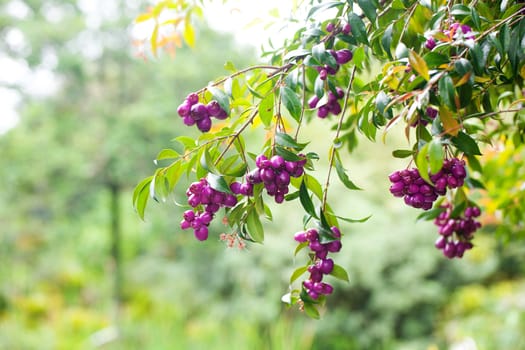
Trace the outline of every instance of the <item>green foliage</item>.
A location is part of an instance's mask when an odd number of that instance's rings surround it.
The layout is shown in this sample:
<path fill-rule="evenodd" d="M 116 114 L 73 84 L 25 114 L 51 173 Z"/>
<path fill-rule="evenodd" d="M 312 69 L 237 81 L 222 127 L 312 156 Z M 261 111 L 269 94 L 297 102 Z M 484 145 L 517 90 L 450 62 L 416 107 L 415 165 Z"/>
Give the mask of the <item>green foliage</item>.
<path fill-rule="evenodd" d="M 392 156 L 412 158 L 422 179 L 434 187 L 433 176 L 443 173 L 445 162 L 453 158 L 468 159 L 469 175 L 464 187 L 452 185 L 446 201 L 437 201 L 431 214 L 418 216 L 431 221 L 441 213 L 440 205 L 451 205 L 453 219 L 461 217 L 468 207 L 477 207 L 469 190 L 483 187 L 484 170 L 477 160 L 485 145 L 516 135 L 515 127 L 525 117 L 522 106 L 525 53 L 524 45 L 510 45 L 525 40 L 525 21 L 522 4 L 473 1 L 466 4 L 455 1 L 395 1 L 378 2 L 369 1 L 330 1 L 318 3 L 311 1 L 305 4 L 306 22 L 289 41 L 263 53 L 272 65 L 259 65 L 233 71 L 228 77 L 215 80 L 195 93 L 204 104 L 209 101 L 208 95 L 216 96 L 230 118 L 190 142 L 183 142 L 183 150 L 168 166 L 159 168 L 151 185 L 151 198 L 171 192 L 183 174 L 200 179 L 206 177 L 212 188 L 224 193 L 245 175 L 248 183 L 252 176 L 253 159 L 258 155 L 283 157 L 286 161 L 299 161 L 306 156 L 305 173 L 290 182 L 299 190 L 284 197 L 289 203 L 297 200 L 305 213 L 302 228 L 306 230 L 312 218 L 318 220 L 319 241 L 323 244 L 334 240 L 331 227 L 339 227 L 338 208 L 329 203 L 328 197 L 333 169 L 347 190 L 361 189 L 348 177 L 340 152 L 355 150 L 359 134 L 374 142 L 379 132 L 384 140 L 401 123 L 411 150 L 395 150 Z M 266 180 L 256 180 L 252 196 L 235 192 L 239 205 L 225 211 L 232 233 L 257 242 L 263 242 L 264 229 L 259 216 L 273 216 L 268 203 L 274 194 L 266 197 L 260 181 L 270 194 Z M 324 128 L 334 130 L 329 147 L 312 148 L 303 135 L 316 115 L 325 121 Z M 310 317 L 320 318 L 319 309 L 326 299 L 302 285 L 296 299 L 292 291 L 290 302 L 299 304 Z M 265 139 L 254 149 L 247 149 L 242 136 L 249 131 L 267 135 Z M 327 175 L 316 172 L 316 164 L 321 158 L 320 154 L 328 154 L 328 171 Z M 519 227 L 523 222 L 523 214 L 505 211 Z M 457 233 L 454 239 L 462 244 L 471 244 L 472 237 Z M 347 279 L 345 270 L 339 265 L 333 273 L 337 278 Z M 182 118 L 193 118 L 193 124 L 200 118 L 189 112 L 180 112 Z M 311 267 L 325 260 L 312 252 Z M 142 217 L 144 199 L 137 196 L 137 210 Z M 205 209 L 201 204 L 192 205 L 197 216 Z M 136 192 L 145 194 L 140 183 Z M 156 54 L 157 48 L 154 43 L 151 50 Z"/>

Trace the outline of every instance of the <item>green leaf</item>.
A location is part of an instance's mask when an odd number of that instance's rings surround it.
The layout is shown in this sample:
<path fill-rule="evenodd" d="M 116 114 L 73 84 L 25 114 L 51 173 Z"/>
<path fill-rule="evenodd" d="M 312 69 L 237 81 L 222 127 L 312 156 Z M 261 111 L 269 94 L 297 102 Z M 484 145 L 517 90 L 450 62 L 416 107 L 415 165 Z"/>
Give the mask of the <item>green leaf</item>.
<path fill-rule="evenodd" d="M 427 143 L 420 149 L 416 157 L 416 165 L 419 171 L 420 175 L 426 182 L 431 183 L 428 172 L 428 162 L 427 157 L 428 153 L 429 143 Z"/>
<path fill-rule="evenodd" d="M 266 127 L 270 126 L 272 120 L 274 115 L 273 111 L 274 105 L 274 95 L 275 94 L 271 93 L 267 95 L 261 100 L 261 101 L 258 108 L 259 116 L 261 120 Z"/>
<path fill-rule="evenodd" d="M 329 274 L 331 275 L 338 279 L 348 282 L 349 282 L 349 277 L 347 272 L 344 268 L 337 264 L 334 264 L 334 267 L 331 273 Z"/>
<path fill-rule="evenodd" d="M 307 272 L 308 268 L 308 266 L 303 266 L 301 267 L 300 267 L 295 270 L 290 277 L 290 281 L 289 283 L 291 284 L 306 272 Z"/>
<path fill-rule="evenodd" d="M 224 178 L 224 177 L 211 173 L 210 172 L 207 176 L 207 180 L 210 186 L 211 187 L 216 190 L 220 192 L 222 192 L 232 194 L 232 193 L 227 183 Z"/>
<path fill-rule="evenodd" d="M 411 68 L 427 81 L 431 79 L 430 78 L 428 67 L 424 59 L 420 56 L 414 51 L 410 49 L 409 54 L 409 62 L 411 66 Z"/>
<path fill-rule="evenodd" d="M 176 151 L 172 149 L 162 149 L 158 154 L 156 158 L 156 160 L 173 159 L 179 158 L 180 156 L 180 154 Z"/>
<path fill-rule="evenodd" d="M 392 39 L 393 29 L 393 24 L 390 24 L 386 29 L 381 40 L 381 45 L 382 43 L 383 48 L 391 61 L 393 58 L 391 52 Z"/>
<path fill-rule="evenodd" d="M 311 17 L 315 14 L 320 11 L 322 11 L 335 7 L 340 7 L 344 5 L 344 3 L 340 1 L 325 1 L 327 2 L 323 2 L 318 5 L 312 6 L 308 14 L 307 18 Z"/>
<path fill-rule="evenodd" d="M 200 159 L 200 163 L 203 169 L 204 169 L 208 172 L 212 173 L 217 174 L 219 173 L 212 161 L 211 156 L 208 150 L 209 149 L 205 149 Z"/>
<path fill-rule="evenodd" d="M 460 131 L 457 136 L 453 137 L 451 140 L 454 146 L 464 153 L 469 156 L 477 155 L 481 155 L 481 153 L 477 143 L 472 137 L 465 133 Z"/>
<path fill-rule="evenodd" d="M 276 154 L 277 154 L 283 157 L 285 160 L 290 161 L 299 161 L 304 159 L 298 156 L 294 153 L 280 146 L 276 146 L 275 148 Z"/>
<path fill-rule="evenodd" d="M 150 196 L 150 185 L 154 177 L 155 176 L 151 176 L 146 178 L 139 183 L 134 190 L 133 197 L 133 204 L 140 218 L 144 221 L 144 214 L 147 203 Z"/>
<path fill-rule="evenodd" d="M 306 174 L 305 174 L 303 178 L 307 188 L 313 193 L 314 193 L 319 200 L 323 200 L 323 192 L 322 187 L 318 180 L 314 177 L 310 175 Z"/>
<path fill-rule="evenodd" d="M 209 90 L 213 97 L 213 99 L 217 100 L 217 101 L 223 110 L 227 112 L 229 115 L 230 107 L 229 98 L 227 94 L 223 91 L 217 88 L 212 86 L 208 86 L 207 90 Z"/>
<path fill-rule="evenodd" d="M 264 231 L 259 217 L 256 211 L 257 210 L 251 210 L 248 215 L 246 222 L 248 230 L 249 233 L 252 239 L 256 242 L 262 243 L 264 240 Z"/>
<path fill-rule="evenodd" d="M 346 222 L 353 223 L 362 223 L 368 221 L 369 217 L 370 219 L 372 215 L 370 215 L 364 218 L 358 219 L 345 218 L 345 217 L 337 216 L 335 217 Z"/>
<path fill-rule="evenodd" d="M 359 6 L 362 10 L 364 12 L 365 16 L 369 18 L 371 22 L 374 22 L 377 16 L 376 11 L 376 9 L 374 1 L 366 0 L 359 0 L 357 1 Z"/>
<path fill-rule="evenodd" d="M 184 149 L 189 150 L 193 149 L 198 146 L 197 145 L 195 139 L 187 136 L 181 136 L 177 137 L 173 140 L 183 145 Z"/>
<path fill-rule="evenodd" d="M 432 220 L 438 217 L 440 213 L 442 213 L 445 209 L 446 208 L 439 207 L 429 210 L 425 211 L 418 216 L 417 219 L 418 220 Z"/>
<path fill-rule="evenodd" d="M 304 301 L 303 306 L 305 312 L 310 318 L 315 319 L 320 319 L 320 314 L 318 310 L 315 305 L 309 302 L 305 302 Z"/>
<path fill-rule="evenodd" d="M 304 243 L 300 243 L 296 248 L 294 252 L 294 256 L 295 256 L 303 249 L 307 247 L 308 247 L 309 243 L 307 242 L 302 242 Z"/>
<path fill-rule="evenodd" d="M 356 39 L 357 41 L 362 43 L 366 45 L 370 44 L 369 43 L 365 25 L 361 18 L 357 15 L 355 13 L 351 12 L 348 16 L 348 21 L 351 26 L 351 30 L 353 35 Z"/>
<path fill-rule="evenodd" d="M 303 178 L 303 180 L 300 186 L 299 192 L 300 192 L 299 196 L 301 204 L 305 210 L 308 214 L 317 219 L 317 215 L 315 211 L 315 208 L 311 199 L 308 193 L 308 191 Z"/>
<path fill-rule="evenodd" d="M 444 159 L 444 150 L 440 140 L 434 139 L 429 143 L 428 150 L 428 157 L 430 168 L 431 174 L 436 174 L 442 168 Z"/>
<path fill-rule="evenodd" d="M 301 114 L 302 107 L 301 102 L 299 98 L 295 92 L 285 85 L 284 87 L 281 87 L 280 91 L 283 102 L 286 108 L 290 113 L 291 116 L 298 122 L 299 122 Z"/>
<path fill-rule="evenodd" d="M 340 180 L 345 186 L 346 187 L 351 190 L 361 190 L 361 188 L 360 188 L 353 183 L 349 178 L 342 164 L 338 155 L 336 155 L 335 159 L 335 163 L 336 171 Z"/>
<path fill-rule="evenodd" d="M 450 56 L 444 55 L 434 51 L 432 51 L 422 56 L 425 61 L 429 69 L 434 69 L 444 64 L 448 64 L 450 60 Z"/>
<path fill-rule="evenodd" d="M 285 133 L 281 133 L 277 132 L 275 136 L 275 143 L 281 146 L 295 149 L 299 151 L 300 151 L 309 143 L 298 143 L 289 135 Z"/>
<path fill-rule="evenodd" d="M 392 153 L 393 157 L 398 158 L 406 158 L 414 155 L 414 151 L 410 150 L 394 150 Z"/>
<path fill-rule="evenodd" d="M 439 95 L 446 106 L 453 111 L 456 110 L 455 99 L 454 94 L 455 96 L 455 91 L 453 82 L 451 78 L 447 73 L 439 80 L 438 85 Z"/>

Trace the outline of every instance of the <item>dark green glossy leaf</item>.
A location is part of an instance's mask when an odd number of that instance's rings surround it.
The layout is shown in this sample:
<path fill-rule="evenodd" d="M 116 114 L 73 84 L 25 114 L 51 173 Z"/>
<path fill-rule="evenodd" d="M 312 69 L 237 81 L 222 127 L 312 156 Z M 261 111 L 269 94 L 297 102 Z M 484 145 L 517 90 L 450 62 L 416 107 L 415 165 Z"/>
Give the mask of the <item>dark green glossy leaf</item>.
<path fill-rule="evenodd" d="M 441 207 L 437 207 L 430 210 L 425 211 L 419 215 L 418 214 L 417 220 L 432 220 L 438 217 L 440 213 L 444 211 L 445 209 Z"/>
<path fill-rule="evenodd" d="M 299 143 L 295 140 L 289 135 L 285 133 L 281 133 L 277 132 L 275 136 L 275 141 L 278 145 L 295 149 L 299 151 L 303 149 L 309 143 Z"/>
<path fill-rule="evenodd" d="M 294 153 L 280 146 L 276 146 L 275 148 L 276 154 L 280 155 L 281 156 L 286 160 L 291 161 L 299 161 L 304 159 L 298 156 Z"/>
<path fill-rule="evenodd" d="M 439 95 L 446 106 L 450 109 L 454 111 L 456 110 L 455 99 L 454 94 L 455 96 L 455 91 L 453 82 L 451 78 L 447 73 L 439 80 L 438 87 L 439 91 Z"/>
<path fill-rule="evenodd" d="M 224 177 L 211 173 L 210 172 L 207 176 L 207 180 L 210 186 L 211 187 L 216 190 L 220 192 L 228 193 L 232 194 L 230 188 L 224 178 Z"/>
<path fill-rule="evenodd" d="M 299 122 L 301 114 L 302 107 L 301 102 L 299 98 L 295 92 L 288 87 L 285 86 L 280 89 L 282 99 L 284 104 L 286 108 L 289 112 L 292 117 L 298 122 Z"/>
<path fill-rule="evenodd" d="M 384 50 L 390 59 L 393 59 L 391 51 L 392 40 L 393 28 L 393 24 L 390 24 L 386 29 L 381 40 L 381 43 Z"/>
<path fill-rule="evenodd" d="M 414 151 L 410 150 L 394 150 L 392 153 L 393 157 L 398 158 L 406 158 L 414 155 Z"/>
<path fill-rule="evenodd" d="M 362 20 L 359 16 L 352 12 L 348 14 L 348 21 L 351 26 L 351 30 L 353 35 L 356 39 L 357 41 L 366 45 L 368 45 L 369 44 L 368 37 L 366 30 L 366 28 Z"/>
<path fill-rule="evenodd" d="M 301 204 L 305 210 L 308 214 L 315 218 L 317 218 L 317 214 L 316 214 L 314 205 L 311 199 L 304 181 L 304 179 L 301 183 L 300 189 L 299 190 L 300 194 L 299 196 Z"/>
<path fill-rule="evenodd" d="M 470 156 L 475 155 L 482 155 L 476 141 L 472 137 L 465 133 L 460 131 L 457 136 L 456 136 L 451 139 L 454 146 L 458 148 L 461 151 Z"/>
<path fill-rule="evenodd" d="M 362 10 L 364 12 L 365 16 L 369 18 L 371 22 L 374 22 L 377 16 L 376 11 L 376 9 L 374 1 L 366 0 L 357 0 L 359 6 Z"/>

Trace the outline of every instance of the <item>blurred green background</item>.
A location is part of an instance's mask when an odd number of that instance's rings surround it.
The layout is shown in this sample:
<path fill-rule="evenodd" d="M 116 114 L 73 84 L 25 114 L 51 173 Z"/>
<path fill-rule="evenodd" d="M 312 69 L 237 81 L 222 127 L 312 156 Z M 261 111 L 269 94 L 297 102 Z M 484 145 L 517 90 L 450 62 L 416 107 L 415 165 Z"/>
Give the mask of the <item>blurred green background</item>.
<path fill-rule="evenodd" d="M 248 245 L 246 249 L 229 248 L 217 238 L 226 228 L 215 222 L 209 241 L 199 242 L 178 227 L 182 210 L 173 203 L 151 204 L 142 223 L 131 206 L 132 187 L 155 170 L 152 160 L 160 149 L 171 146 L 170 139 L 189 132 L 175 113 L 185 95 L 226 72 L 222 65 L 229 60 L 241 68 L 257 62 L 255 49 L 235 42 L 231 36 L 199 27 L 196 49 L 178 48 L 175 59 L 166 55 L 150 61 L 135 57 L 129 34 L 130 22 L 147 6 L 143 1 L 0 0 L 0 99 L 15 95 L 19 97 L 17 125 L 0 136 L 0 349 L 525 349 L 525 245 L 518 239 L 503 247 L 489 227 L 475 237 L 476 248 L 459 261 L 448 261 L 432 246 L 437 234 L 431 222 L 416 222 L 417 213 L 389 195 L 387 173 L 406 166 L 406 161 L 392 159 L 390 151 L 401 141 L 390 135 L 386 144 L 363 141 L 356 152 L 344 161 L 351 178 L 366 191 L 347 193 L 335 180 L 330 199 L 340 215 L 357 218 L 373 215 L 365 224 L 344 224 L 343 251 L 334 259 L 350 273 L 350 284 L 332 281 L 336 287 L 319 322 L 281 304 L 280 297 L 287 292 L 290 272 L 305 262 L 293 260 L 293 234 L 301 229 L 302 215 L 295 202 L 273 207 L 274 221 L 266 223 L 265 245 Z M 325 149 L 331 133 L 325 122 L 316 121 L 302 133 L 303 140 L 312 139 L 311 150 Z M 185 189 L 183 182 L 172 199 L 182 201 Z M 326 173 L 326 160 L 316 164 L 319 174 Z M 26 74 L 24 79 L 16 79 L 17 71 Z"/>

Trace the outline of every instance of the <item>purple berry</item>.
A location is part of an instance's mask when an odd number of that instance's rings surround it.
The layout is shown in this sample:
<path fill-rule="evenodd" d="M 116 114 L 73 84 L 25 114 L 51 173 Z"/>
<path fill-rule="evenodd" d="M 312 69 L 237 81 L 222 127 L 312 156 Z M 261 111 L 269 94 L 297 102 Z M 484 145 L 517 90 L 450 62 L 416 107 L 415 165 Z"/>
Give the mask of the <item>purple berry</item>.
<path fill-rule="evenodd" d="M 198 129 L 202 132 L 207 132 L 211 129 L 212 123 L 211 119 L 208 117 L 204 117 L 204 118 L 199 120 L 196 122 Z"/>
<path fill-rule="evenodd" d="M 308 101 L 308 104 L 309 108 L 315 108 L 320 99 L 319 98 L 317 95 L 313 95 Z"/>
<path fill-rule="evenodd" d="M 194 234 L 196 238 L 200 241 L 203 241 L 207 239 L 208 237 L 209 232 L 207 227 L 205 225 L 194 230 Z"/>
<path fill-rule="evenodd" d="M 209 118 L 207 109 L 205 105 L 201 103 L 197 103 L 191 106 L 190 113 L 191 117 L 196 121 L 198 121 L 205 118 Z"/>
<path fill-rule="evenodd" d="M 177 113 L 180 115 L 178 116 L 184 117 L 188 116 L 190 113 L 191 106 L 189 102 L 186 99 L 182 104 L 178 106 L 177 111 Z"/>
<path fill-rule="evenodd" d="M 343 49 L 335 52 L 336 56 L 336 59 L 337 63 L 342 65 L 347 63 L 352 59 L 353 55 L 351 51 L 347 49 Z"/>
<path fill-rule="evenodd" d="M 195 93 L 190 93 L 186 98 L 190 105 L 194 105 L 194 104 L 198 103 L 199 98 L 197 94 Z"/>
<path fill-rule="evenodd" d="M 190 228 L 191 227 L 191 223 L 188 221 L 184 219 L 183 219 L 180 224 L 181 229 L 185 230 L 186 229 Z"/>
<path fill-rule="evenodd" d="M 297 242 L 302 243 L 306 242 L 308 240 L 306 232 L 302 231 L 297 233 L 294 235 L 294 238 Z"/>
<path fill-rule="evenodd" d="M 271 157 L 270 161 L 272 168 L 276 170 L 280 169 L 284 167 L 284 162 L 285 162 L 282 156 L 278 155 L 274 155 L 276 156 Z"/>

